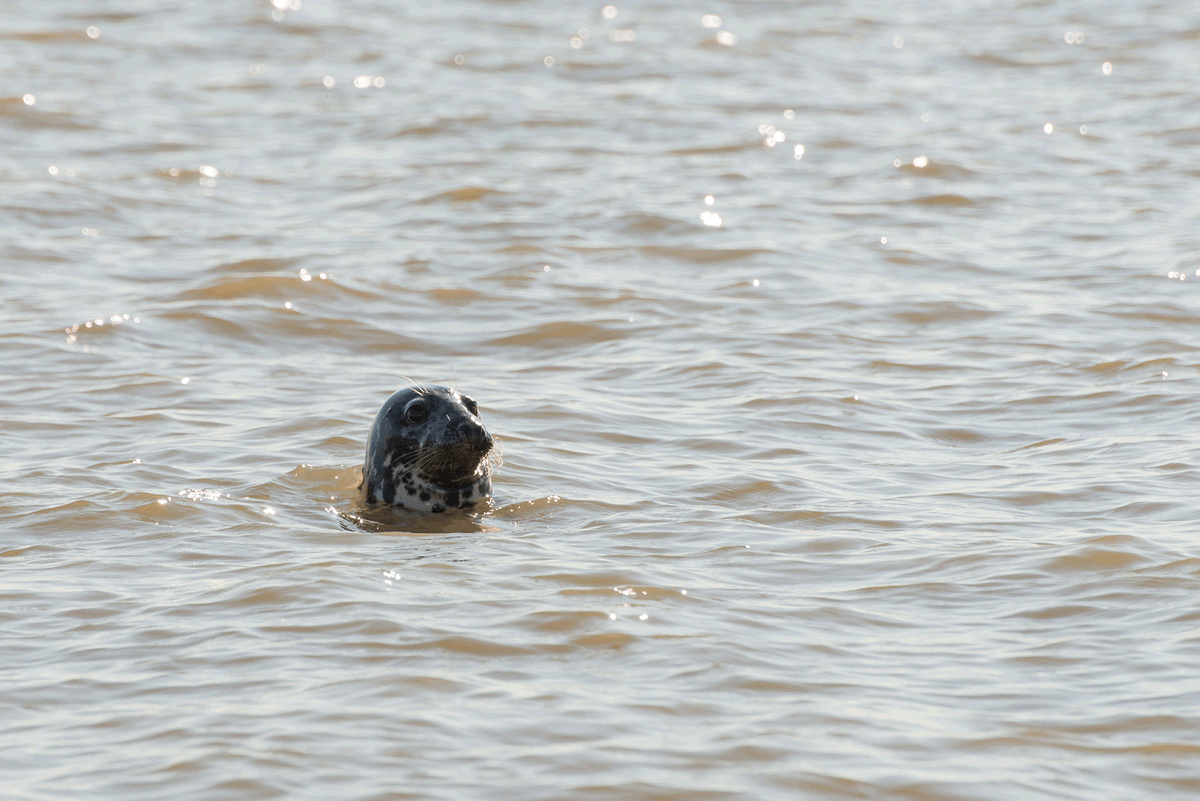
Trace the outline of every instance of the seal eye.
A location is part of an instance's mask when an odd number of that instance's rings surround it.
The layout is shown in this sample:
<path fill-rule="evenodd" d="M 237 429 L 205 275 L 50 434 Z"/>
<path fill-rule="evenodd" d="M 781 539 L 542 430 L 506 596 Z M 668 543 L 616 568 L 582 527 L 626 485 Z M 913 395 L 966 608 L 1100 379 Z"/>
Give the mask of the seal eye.
<path fill-rule="evenodd" d="M 418 402 L 410 405 L 405 412 L 405 421 L 410 425 L 419 425 L 427 419 L 429 413 L 427 407 L 422 403 Z"/>
<path fill-rule="evenodd" d="M 473 415 L 478 415 L 478 405 L 473 399 L 467 396 L 461 396 L 462 402 L 468 411 Z"/>

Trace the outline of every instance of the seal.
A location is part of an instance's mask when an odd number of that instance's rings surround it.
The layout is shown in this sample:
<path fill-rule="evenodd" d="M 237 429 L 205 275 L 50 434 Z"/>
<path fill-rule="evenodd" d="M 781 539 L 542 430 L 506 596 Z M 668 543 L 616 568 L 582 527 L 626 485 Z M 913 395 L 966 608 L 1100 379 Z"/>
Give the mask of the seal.
<path fill-rule="evenodd" d="M 397 391 L 384 403 L 376 417 L 368 439 L 361 486 L 368 504 L 385 503 L 417 511 L 439 513 L 450 509 L 470 507 L 490 493 L 493 464 L 497 461 L 494 440 L 480 419 L 478 405 L 472 398 L 443 386 L 414 386 Z"/>

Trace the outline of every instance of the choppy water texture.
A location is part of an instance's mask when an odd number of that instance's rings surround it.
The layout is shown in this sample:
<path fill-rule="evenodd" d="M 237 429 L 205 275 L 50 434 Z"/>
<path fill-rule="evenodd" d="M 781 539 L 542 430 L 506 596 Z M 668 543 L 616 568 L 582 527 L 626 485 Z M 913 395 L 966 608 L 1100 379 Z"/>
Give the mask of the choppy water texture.
<path fill-rule="evenodd" d="M 278 2 L 14 2 L 0 10 L 0 444 L 0 794 L 13 799 L 394 799 L 739 801 L 753 799 L 1193 799 L 1200 793 L 1200 167 L 1200 8 L 1183 3 L 642 3 L 616 6 L 521 2 Z M 505 451 L 491 507 L 469 516 L 366 516 L 355 495 L 366 432 L 383 399 L 410 380 L 454 384 L 476 398 Z"/>

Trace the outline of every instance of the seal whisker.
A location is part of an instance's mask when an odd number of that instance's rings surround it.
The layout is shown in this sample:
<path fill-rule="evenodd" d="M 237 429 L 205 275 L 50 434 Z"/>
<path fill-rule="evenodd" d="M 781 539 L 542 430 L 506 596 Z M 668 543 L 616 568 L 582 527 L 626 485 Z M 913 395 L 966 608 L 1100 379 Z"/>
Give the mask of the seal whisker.
<path fill-rule="evenodd" d="M 438 455 L 436 449 L 428 448 L 424 448 L 416 451 L 410 456 L 403 457 L 398 464 L 403 468 L 420 470 L 428 466 Z"/>
<path fill-rule="evenodd" d="M 493 437 L 493 446 L 487 455 L 486 460 L 490 470 L 499 467 L 503 465 L 503 449 L 502 440 L 498 437 Z"/>

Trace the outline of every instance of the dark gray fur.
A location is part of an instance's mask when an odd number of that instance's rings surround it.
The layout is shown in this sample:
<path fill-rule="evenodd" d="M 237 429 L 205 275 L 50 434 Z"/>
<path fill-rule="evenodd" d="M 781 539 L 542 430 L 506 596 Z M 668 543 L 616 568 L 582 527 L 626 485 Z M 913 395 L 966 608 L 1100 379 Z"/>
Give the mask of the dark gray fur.
<path fill-rule="evenodd" d="M 448 509 L 470 507 L 491 493 L 491 453 L 495 443 L 478 416 L 478 407 L 471 398 L 443 386 L 414 386 L 397 391 L 384 403 L 375 420 L 367 445 L 362 487 L 368 503 L 386 503 L 416 511 L 442 512 Z"/>

